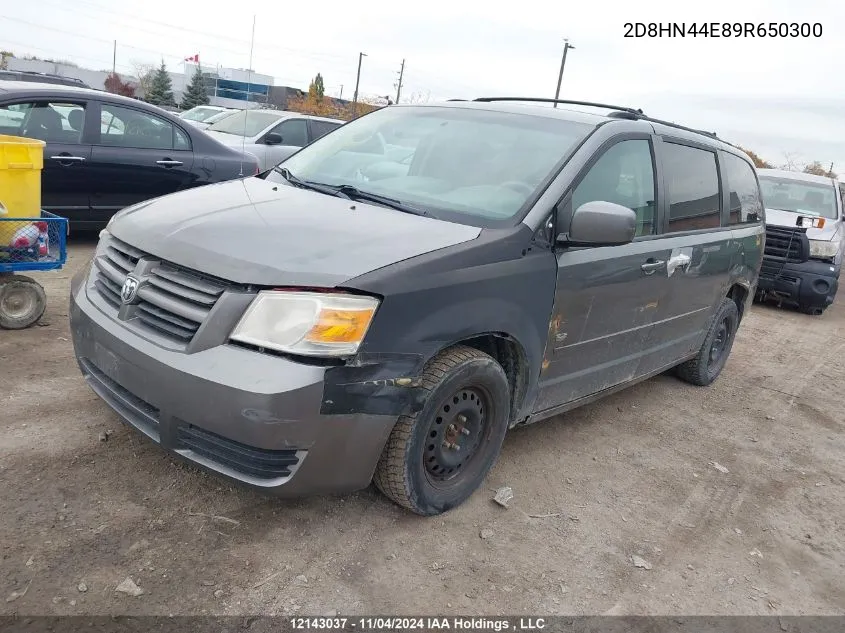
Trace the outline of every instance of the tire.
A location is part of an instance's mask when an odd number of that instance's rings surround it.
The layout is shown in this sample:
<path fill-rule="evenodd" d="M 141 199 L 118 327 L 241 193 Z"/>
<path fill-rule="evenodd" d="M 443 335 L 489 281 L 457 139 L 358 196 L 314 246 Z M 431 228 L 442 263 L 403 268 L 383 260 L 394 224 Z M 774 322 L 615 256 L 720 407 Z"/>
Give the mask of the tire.
<path fill-rule="evenodd" d="M 731 298 L 724 298 L 712 322 L 702 345 L 696 357 L 676 367 L 676 375 L 684 381 L 697 386 L 706 386 L 714 382 L 721 372 L 730 353 L 739 322 L 739 312 L 736 304 Z"/>
<path fill-rule="evenodd" d="M 31 278 L 18 275 L 12 275 L 5 277 L 0 277 L 0 328 L 7 329 L 23 329 L 29 327 L 41 318 L 46 308 L 46 297 L 43 287 Z"/>
<path fill-rule="evenodd" d="M 396 503 L 419 515 L 430 516 L 442 513 L 461 504 L 479 487 L 498 457 L 508 427 L 510 406 L 510 387 L 504 370 L 492 357 L 471 347 L 457 346 L 443 351 L 426 364 L 422 377 L 422 388 L 429 392 L 421 410 L 414 414 L 401 416 L 392 430 L 375 471 L 374 483 L 382 493 Z"/>

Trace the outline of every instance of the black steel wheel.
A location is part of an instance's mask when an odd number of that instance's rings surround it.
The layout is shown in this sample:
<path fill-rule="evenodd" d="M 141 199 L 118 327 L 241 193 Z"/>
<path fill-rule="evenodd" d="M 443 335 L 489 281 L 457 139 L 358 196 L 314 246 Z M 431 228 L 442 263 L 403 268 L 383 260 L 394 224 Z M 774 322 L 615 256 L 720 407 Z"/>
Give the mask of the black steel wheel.
<path fill-rule="evenodd" d="M 470 387 L 458 390 L 454 395 L 448 397 L 430 424 L 428 434 L 429 439 L 424 453 L 425 467 L 429 480 L 436 485 L 446 484 L 457 477 L 464 466 L 468 466 L 477 455 L 481 446 L 487 420 L 486 416 L 492 409 L 490 396 L 483 389 Z"/>
<path fill-rule="evenodd" d="M 737 305 L 731 298 L 725 298 L 717 310 L 706 336 L 696 356 L 692 359 L 676 367 L 676 374 L 685 381 L 698 386 L 705 386 L 711 384 L 720 374 L 730 354 L 739 322 L 739 313 Z"/>
<path fill-rule="evenodd" d="M 509 383 L 502 367 L 490 356 L 473 348 L 458 346 L 444 351 L 429 362 L 423 373 L 423 388 L 429 392 L 423 408 L 417 413 L 400 417 L 389 438 L 376 469 L 374 482 L 383 493 L 395 502 L 421 515 L 439 514 L 461 504 L 478 488 L 498 457 L 509 421 L 510 399 Z"/>
<path fill-rule="evenodd" d="M 29 327 L 40 319 L 46 308 L 46 295 L 42 286 L 34 280 L 28 277 L 19 275 L 0 276 L 0 327 L 4 329 L 23 329 Z"/>

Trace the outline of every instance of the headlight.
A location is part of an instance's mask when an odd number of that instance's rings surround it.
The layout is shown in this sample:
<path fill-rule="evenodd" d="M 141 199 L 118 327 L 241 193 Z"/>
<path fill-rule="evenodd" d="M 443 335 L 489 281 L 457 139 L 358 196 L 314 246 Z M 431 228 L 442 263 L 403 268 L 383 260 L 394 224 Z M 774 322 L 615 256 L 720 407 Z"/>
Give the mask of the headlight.
<path fill-rule="evenodd" d="M 835 241 L 813 240 L 809 240 L 810 246 L 810 258 L 823 259 L 827 260 L 834 259 L 838 253 L 839 247 L 839 242 Z"/>
<path fill-rule="evenodd" d="M 355 354 L 366 334 L 379 303 L 376 298 L 354 295 L 326 293 L 272 291 L 260 291 L 234 329 L 231 335 L 232 340 L 294 354 L 313 356 L 345 356 Z"/>

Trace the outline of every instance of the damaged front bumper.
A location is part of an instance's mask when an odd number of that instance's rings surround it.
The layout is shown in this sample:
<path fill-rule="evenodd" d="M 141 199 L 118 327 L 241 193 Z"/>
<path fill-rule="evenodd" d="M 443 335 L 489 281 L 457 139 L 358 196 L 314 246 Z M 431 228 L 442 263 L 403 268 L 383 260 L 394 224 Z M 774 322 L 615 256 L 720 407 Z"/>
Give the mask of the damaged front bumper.
<path fill-rule="evenodd" d="M 71 284 L 70 317 L 74 349 L 82 373 L 93 390 L 127 423 L 177 456 L 238 482 L 282 496 L 354 491 L 368 486 L 385 443 L 397 419 L 395 404 L 375 413 L 344 404 L 342 385 L 326 390 L 326 368 L 224 344 L 191 354 L 168 350 L 154 344 L 106 314 L 88 298 L 86 270 L 77 275 Z M 379 391 L 373 384 L 367 391 Z"/>
<path fill-rule="evenodd" d="M 789 262 L 785 263 L 765 257 L 757 287 L 758 297 L 774 299 L 785 304 L 799 306 L 804 309 L 824 309 L 833 303 L 838 287 L 839 272 L 837 267 L 830 263 L 816 260 L 809 260 L 801 263 Z"/>

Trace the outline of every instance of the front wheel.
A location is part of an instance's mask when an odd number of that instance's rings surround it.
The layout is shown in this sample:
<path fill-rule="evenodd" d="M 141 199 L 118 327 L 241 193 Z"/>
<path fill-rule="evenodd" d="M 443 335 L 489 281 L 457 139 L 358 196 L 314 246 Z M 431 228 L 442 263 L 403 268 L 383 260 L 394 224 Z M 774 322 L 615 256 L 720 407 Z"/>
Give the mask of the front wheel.
<path fill-rule="evenodd" d="M 7 329 L 23 329 L 30 326 L 40 319 L 46 308 L 46 297 L 43 287 L 31 278 L 19 275 L 11 275 L 7 276 L 0 276 L 0 328 Z"/>
<path fill-rule="evenodd" d="M 429 392 L 423 408 L 415 414 L 401 416 L 394 427 L 376 468 L 374 483 L 388 498 L 418 514 L 426 516 L 439 514 L 461 504 L 478 488 L 498 457 L 508 425 L 510 402 L 509 384 L 503 368 L 490 356 L 473 348 L 458 346 L 441 352 L 426 365 L 422 378 L 422 387 Z"/>
<path fill-rule="evenodd" d="M 730 353 L 739 322 L 739 312 L 736 304 L 731 298 L 725 298 L 717 311 L 702 345 L 696 357 L 676 367 L 676 373 L 682 380 L 698 386 L 706 386 L 712 383 L 720 374 Z"/>

